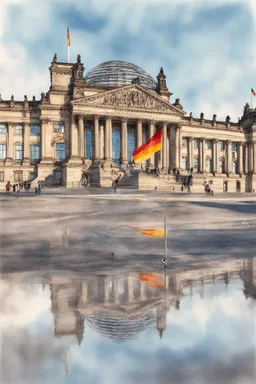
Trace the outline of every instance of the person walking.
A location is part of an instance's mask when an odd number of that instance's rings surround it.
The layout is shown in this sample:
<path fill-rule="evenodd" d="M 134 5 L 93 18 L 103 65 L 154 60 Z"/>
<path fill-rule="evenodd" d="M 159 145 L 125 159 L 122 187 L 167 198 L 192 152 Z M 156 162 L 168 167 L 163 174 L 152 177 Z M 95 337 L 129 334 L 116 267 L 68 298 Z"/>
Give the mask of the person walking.
<path fill-rule="evenodd" d="M 20 184 L 18 184 L 16 189 L 17 195 L 18 198 L 20 195 L 21 188 Z"/>

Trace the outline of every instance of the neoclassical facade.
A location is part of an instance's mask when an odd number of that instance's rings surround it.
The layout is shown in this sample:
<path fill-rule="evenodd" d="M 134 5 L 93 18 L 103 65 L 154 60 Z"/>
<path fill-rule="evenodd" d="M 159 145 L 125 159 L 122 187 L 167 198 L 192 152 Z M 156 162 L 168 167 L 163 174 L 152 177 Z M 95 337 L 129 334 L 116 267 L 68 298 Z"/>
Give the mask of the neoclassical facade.
<path fill-rule="evenodd" d="M 110 186 L 114 174 L 121 172 L 125 181 L 127 165 L 132 159 L 132 153 L 139 146 L 151 138 L 158 129 L 163 128 L 163 149 L 146 162 L 146 166 L 159 169 L 158 187 L 164 186 L 168 188 L 175 184 L 173 173 L 179 169 L 182 177 L 187 175 L 187 169 L 193 167 L 194 189 L 202 191 L 203 181 L 209 182 L 215 191 L 238 192 L 252 192 L 256 187 L 256 112 L 246 104 L 243 115 L 237 123 L 232 123 L 229 115 L 223 123 L 214 114 L 212 120 L 205 120 L 203 112 L 198 119 L 186 114 L 178 98 L 173 104 L 170 100 L 172 93 L 167 89 L 165 73 L 161 67 L 156 81 L 148 74 L 134 64 L 118 61 L 107 62 L 94 67 L 84 78 L 84 68 L 79 54 L 76 63 L 58 63 L 56 54 L 49 69 L 51 82 L 49 92 L 41 94 L 41 100 L 29 100 L 24 95 L 24 101 L 16 101 L 13 95 L 7 102 L 0 97 L 0 187 L 4 187 L 7 181 L 13 183 L 29 180 L 36 184 L 39 180 L 51 185 L 62 183 L 68 187 L 79 187 L 85 177 L 95 186 Z M 152 188 L 156 183 L 155 176 L 141 175 L 137 172 L 126 181 L 126 185 L 130 183 L 138 188 Z"/>

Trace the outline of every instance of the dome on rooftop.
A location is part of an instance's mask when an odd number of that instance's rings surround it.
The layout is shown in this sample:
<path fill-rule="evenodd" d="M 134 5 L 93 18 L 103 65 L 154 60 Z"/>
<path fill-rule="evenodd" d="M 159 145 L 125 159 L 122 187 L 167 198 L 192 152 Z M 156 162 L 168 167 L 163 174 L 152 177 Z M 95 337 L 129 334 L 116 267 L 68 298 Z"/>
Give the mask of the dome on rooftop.
<path fill-rule="evenodd" d="M 155 90 L 157 85 L 156 81 L 147 73 L 142 69 L 134 64 L 122 61 L 108 61 L 97 66 L 88 72 L 85 78 L 87 85 L 98 88 L 110 89 L 110 88 L 122 86 L 131 84 L 137 78 L 139 78 L 140 85 L 147 88 Z"/>

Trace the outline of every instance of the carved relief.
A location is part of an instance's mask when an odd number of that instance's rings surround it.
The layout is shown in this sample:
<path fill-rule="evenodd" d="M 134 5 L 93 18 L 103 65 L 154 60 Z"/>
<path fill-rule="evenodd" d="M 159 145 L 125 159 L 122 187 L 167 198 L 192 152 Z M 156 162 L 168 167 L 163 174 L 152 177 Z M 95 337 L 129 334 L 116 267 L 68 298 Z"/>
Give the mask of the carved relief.
<path fill-rule="evenodd" d="M 91 96 L 83 100 L 75 101 L 74 104 L 83 104 L 107 106 L 111 106 L 125 108 L 133 108 L 149 110 L 162 111 L 166 111 L 173 112 L 179 114 L 176 110 L 163 101 L 162 101 L 150 94 L 142 90 L 137 87 L 127 88 L 119 90 L 112 91 L 99 95 Z"/>
<path fill-rule="evenodd" d="M 53 147 L 55 143 L 58 142 L 64 142 L 65 140 L 65 136 L 63 132 L 56 132 L 52 138 L 51 143 L 51 144 Z"/>

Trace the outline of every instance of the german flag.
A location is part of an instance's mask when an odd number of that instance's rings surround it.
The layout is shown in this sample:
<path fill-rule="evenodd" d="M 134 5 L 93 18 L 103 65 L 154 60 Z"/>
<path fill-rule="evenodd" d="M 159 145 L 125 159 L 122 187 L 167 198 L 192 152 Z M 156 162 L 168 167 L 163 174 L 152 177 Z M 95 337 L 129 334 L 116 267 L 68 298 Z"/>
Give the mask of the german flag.
<path fill-rule="evenodd" d="M 67 27 L 67 46 L 70 46 L 71 44 L 70 36 L 69 27 Z"/>
<path fill-rule="evenodd" d="M 252 96 L 256 96 L 256 92 L 251 88 L 251 92 Z"/>
<path fill-rule="evenodd" d="M 139 280 L 140 280 L 144 282 L 150 286 L 156 288 L 161 289 L 165 289 L 165 285 L 159 282 L 160 275 L 159 274 L 151 273 L 152 274 L 144 273 L 140 273 L 139 276 Z"/>
<path fill-rule="evenodd" d="M 142 234 L 149 236 L 158 237 L 165 237 L 165 232 L 164 230 L 154 229 L 148 229 L 138 228 Z"/>
<path fill-rule="evenodd" d="M 162 128 L 161 128 L 154 134 L 150 140 L 142 145 L 133 152 L 133 159 L 135 163 L 139 163 L 152 157 L 153 154 L 161 150 L 162 148 Z"/>

